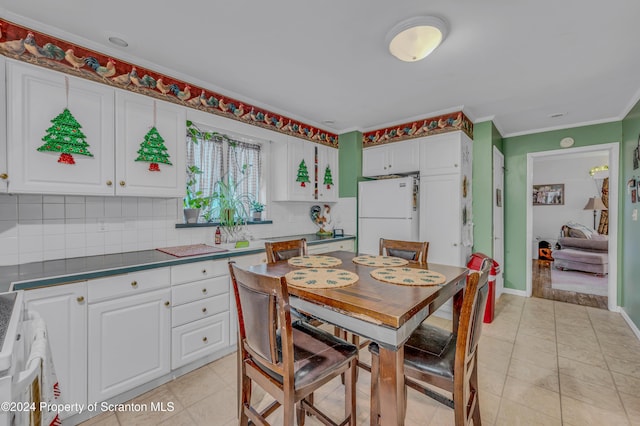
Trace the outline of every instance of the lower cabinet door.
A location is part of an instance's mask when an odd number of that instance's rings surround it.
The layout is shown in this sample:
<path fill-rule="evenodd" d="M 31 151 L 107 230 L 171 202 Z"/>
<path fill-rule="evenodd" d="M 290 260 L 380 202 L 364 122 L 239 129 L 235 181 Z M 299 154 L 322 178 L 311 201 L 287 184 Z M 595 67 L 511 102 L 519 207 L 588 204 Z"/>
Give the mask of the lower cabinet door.
<path fill-rule="evenodd" d="M 58 379 L 62 398 L 64 402 L 83 404 L 87 404 L 87 306 L 86 302 L 87 294 L 86 281 L 77 283 L 48 287 L 25 291 L 24 295 L 25 305 L 29 311 L 35 311 L 43 318 L 46 323 L 54 366 Z M 65 418 L 77 412 L 69 410 L 61 412 L 61 418 Z"/>
<path fill-rule="evenodd" d="M 88 366 L 88 398 L 90 402 L 102 401 L 143 384 L 170 372 L 170 333 L 171 315 L 170 290 L 169 288 L 89 305 Z"/>
<path fill-rule="evenodd" d="M 205 319 L 198 320 L 172 329 L 172 357 L 171 368 L 175 369 L 229 346 L 229 312 L 224 312 Z"/>

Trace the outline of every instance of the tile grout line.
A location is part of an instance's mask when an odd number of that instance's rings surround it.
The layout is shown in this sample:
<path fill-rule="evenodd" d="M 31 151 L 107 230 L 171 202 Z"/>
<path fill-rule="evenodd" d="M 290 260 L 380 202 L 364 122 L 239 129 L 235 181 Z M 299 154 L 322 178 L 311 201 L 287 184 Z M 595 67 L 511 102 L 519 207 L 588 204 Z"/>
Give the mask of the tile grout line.
<path fill-rule="evenodd" d="M 560 424 L 564 426 L 563 411 L 562 384 L 560 374 L 559 358 L 560 358 L 558 343 L 558 328 L 556 306 L 557 301 L 553 301 L 554 327 L 556 355 L 557 376 L 558 380 L 558 395 L 560 410 Z"/>
<path fill-rule="evenodd" d="M 598 343 L 598 347 L 601 353 L 615 389 L 618 399 L 624 411 L 627 421 L 631 422 L 631 417 L 629 412 L 620 395 L 620 392 L 613 376 L 609 361 L 608 361 L 607 357 L 602 349 L 602 346 L 600 341 L 599 334 L 594 326 L 591 315 L 589 313 L 588 309 L 586 309 L 588 318 L 595 335 L 596 339 Z"/>

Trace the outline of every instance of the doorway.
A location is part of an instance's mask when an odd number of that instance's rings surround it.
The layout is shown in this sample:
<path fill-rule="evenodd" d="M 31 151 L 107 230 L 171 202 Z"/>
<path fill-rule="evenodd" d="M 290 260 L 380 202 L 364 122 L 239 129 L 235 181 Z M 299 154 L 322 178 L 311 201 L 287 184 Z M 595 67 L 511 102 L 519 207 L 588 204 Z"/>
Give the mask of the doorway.
<path fill-rule="evenodd" d="M 527 199 L 531 200 L 527 207 L 527 269 L 526 273 L 527 285 L 527 295 L 547 298 L 615 310 L 617 306 L 617 247 L 618 163 L 618 142 L 584 147 L 532 153 L 527 155 Z M 560 237 L 562 227 L 568 223 L 582 224 L 587 228 L 594 226 L 593 211 L 588 209 L 590 198 L 599 196 L 602 183 L 592 177 L 589 173 L 594 166 L 600 166 L 604 161 L 608 166 L 608 202 L 609 208 L 608 241 L 603 244 L 608 257 L 608 273 L 594 273 L 573 264 L 566 265 L 567 260 L 546 260 L 538 258 L 540 246 L 550 247 L 550 255 L 552 259 Z M 539 202 L 540 196 L 534 206 L 534 192 L 538 196 L 541 188 L 551 188 L 555 191 L 561 188 L 561 199 L 554 198 L 554 203 Z M 597 284 L 598 276 L 602 284 L 600 300 L 591 294 L 593 289 L 579 286 L 586 284 Z M 553 287 L 553 279 L 576 283 L 577 287 Z M 561 269 L 569 269 L 563 278 Z M 573 274 L 585 274 L 581 277 L 569 277 Z M 562 249 L 557 255 L 561 258 Z M 596 211 L 597 217 L 601 213 Z"/>

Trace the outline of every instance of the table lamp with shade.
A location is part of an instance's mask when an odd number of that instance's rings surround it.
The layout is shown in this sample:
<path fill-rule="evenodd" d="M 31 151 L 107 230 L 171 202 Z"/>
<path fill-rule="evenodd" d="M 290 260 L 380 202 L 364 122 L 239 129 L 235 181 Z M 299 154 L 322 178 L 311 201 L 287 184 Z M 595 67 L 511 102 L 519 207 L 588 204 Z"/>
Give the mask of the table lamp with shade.
<path fill-rule="evenodd" d="M 598 210 L 608 210 L 607 208 L 600 197 L 591 197 L 583 209 L 586 210 L 593 210 L 593 228 L 595 231 L 596 227 L 596 215 Z"/>

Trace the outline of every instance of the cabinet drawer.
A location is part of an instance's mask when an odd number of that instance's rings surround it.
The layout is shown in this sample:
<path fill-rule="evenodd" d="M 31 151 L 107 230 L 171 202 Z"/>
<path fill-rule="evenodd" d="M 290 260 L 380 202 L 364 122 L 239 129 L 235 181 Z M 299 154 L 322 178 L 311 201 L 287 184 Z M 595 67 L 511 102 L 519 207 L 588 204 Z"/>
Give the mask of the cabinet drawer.
<path fill-rule="evenodd" d="M 132 295 L 170 286 L 170 275 L 169 268 L 160 268 L 96 279 L 88 281 L 88 302 L 91 303 L 112 298 Z"/>
<path fill-rule="evenodd" d="M 225 312 L 214 316 L 174 328 L 172 331 L 172 369 L 178 368 L 191 362 L 225 348 L 229 345 L 228 325 L 229 319 L 229 313 Z"/>
<path fill-rule="evenodd" d="M 171 269 L 171 281 L 174 285 L 218 276 L 226 274 L 228 275 L 228 263 L 227 258 L 223 260 L 208 261 L 172 266 Z"/>
<path fill-rule="evenodd" d="M 173 306 L 183 305 L 182 304 L 225 293 L 228 293 L 230 284 L 229 283 L 230 278 L 227 275 L 218 277 L 172 287 L 172 300 Z"/>
<path fill-rule="evenodd" d="M 229 298 L 227 293 L 216 296 L 174 307 L 172 310 L 172 326 L 175 327 L 200 319 L 208 317 L 229 310 Z"/>

